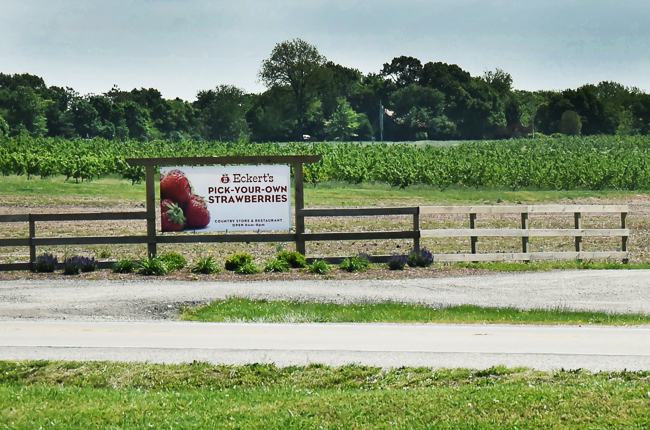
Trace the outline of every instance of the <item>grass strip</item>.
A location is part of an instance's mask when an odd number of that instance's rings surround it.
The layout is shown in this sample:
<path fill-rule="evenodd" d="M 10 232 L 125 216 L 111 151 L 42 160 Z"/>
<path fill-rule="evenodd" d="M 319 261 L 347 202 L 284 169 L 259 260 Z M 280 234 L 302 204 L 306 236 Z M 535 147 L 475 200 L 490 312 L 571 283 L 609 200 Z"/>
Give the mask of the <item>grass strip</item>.
<path fill-rule="evenodd" d="M 296 323 L 316 322 L 323 323 L 358 323 L 379 322 L 402 323 L 476 323 L 539 324 L 550 325 L 561 324 L 580 325 L 584 324 L 627 325 L 646 324 L 650 323 L 650 316 L 639 314 L 611 314 L 599 312 L 576 312 L 559 309 L 553 310 L 523 310 L 512 308 L 490 308 L 467 305 L 443 308 L 441 309 L 431 305 L 415 305 L 390 302 L 380 303 L 342 304 L 324 303 L 307 303 L 292 301 L 251 300 L 246 298 L 233 297 L 225 300 L 219 300 L 205 306 L 182 309 L 181 319 L 191 321 L 220 322 L 251 322 Z"/>
<path fill-rule="evenodd" d="M 521 428 L 645 428 L 650 419 L 650 372 L 632 372 L 592 373 L 580 370 L 547 372 L 496 367 L 485 370 L 412 368 L 384 369 L 351 365 L 335 368 L 319 366 L 277 368 L 273 365 L 219 366 L 203 363 L 164 365 L 143 363 L 67 362 L 0 362 L 0 428 L 65 428 L 69 429 L 108 428 L 142 429 L 155 428 L 189 429 L 194 428 L 379 428 L 508 429 Z"/>
<path fill-rule="evenodd" d="M 642 263 L 624 264 L 619 262 L 586 260 L 588 261 L 570 260 L 564 261 L 543 261 L 526 263 L 524 262 L 502 262 L 480 263 L 453 263 L 454 267 L 461 268 L 482 269 L 496 271 L 514 272 L 517 271 L 541 271 L 564 270 L 627 270 L 650 269 L 650 263 Z"/>

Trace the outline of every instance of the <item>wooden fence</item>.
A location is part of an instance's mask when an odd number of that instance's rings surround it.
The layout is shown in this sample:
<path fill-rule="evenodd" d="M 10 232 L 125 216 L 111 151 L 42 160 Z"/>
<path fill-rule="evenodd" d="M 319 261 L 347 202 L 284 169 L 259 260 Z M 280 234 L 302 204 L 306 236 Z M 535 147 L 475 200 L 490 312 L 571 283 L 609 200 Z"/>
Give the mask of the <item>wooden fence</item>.
<path fill-rule="evenodd" d="M 77 245 L 110 244 L 148 244 L 149 255 L 156 255 L 156 244 L 185 243 L 270 242 L 295 242 L 298 249 L 305 254 L 305 242 L 332 241 L 406 239 L 413 240 L 413 247 L 419 250 L 421 238 L 470 237 L 470 248 L 468 253 L 445 254 L 434 254 L 435 261 L 443 262 L 480 261 L 525 261 L 551 259 L 617 259 L 627 263 L 630 257 L 627 245 L 629 234 L 626 224 L 628 207 L 624 205 L 543 205 L 533 206 L 518 205 L 514 206 L 432 206 L 340 209 L 313 209 L 295 208 L 296 231 L 287 233 L 168 235 L 157 235 L 154 207 L 150 206 L 147 211 L 94 213 L 0 215 L 0 223 L 15 222 L 28 222 L 29 236 L 25 238 L 0 238 L 0 247 L 29 247 L 30 253 L 29 263 L 0 264 L 0 271 L 33 269 L 38 247 Z M 147 220 L 147 235 L 134 236 L 56 237 L 41 238 L 36 236 L 36 223 L 50 221 L 83 221 L 120 220 Z M 305 217 L 368 217 L 389 215 L 412 215 L 412 229 L 401 231 L 344 232 L 305 233 Z M 477 253 L 478 237 L 521 237 L 521 253 Z M 529 237 L 574 237 L 575 252 L 529 252 Z M 468 215 L 468 229 L 419 229 L 422 215 L 450 215 Z M 530 229 L 530 216 L 536 214 L 573 214 L 574 229 Z M 478 215 L 493 215 L 519 214 L 521 218 L 521 228 L 476 228 Z M 621 229 L 586 229 L 582 227 L 583 214 L 620 214 Z M 621 237 L 621 250 L 592 252 L 583 250 L 583 237 Z M 375 262 L 385 262 L 391 256 L 375 256 Z M 323 258 L 331 262 L 341 261 L 345 256 Z M 99 268 L 110 268 L 114 263 L 102 262 Z"/>

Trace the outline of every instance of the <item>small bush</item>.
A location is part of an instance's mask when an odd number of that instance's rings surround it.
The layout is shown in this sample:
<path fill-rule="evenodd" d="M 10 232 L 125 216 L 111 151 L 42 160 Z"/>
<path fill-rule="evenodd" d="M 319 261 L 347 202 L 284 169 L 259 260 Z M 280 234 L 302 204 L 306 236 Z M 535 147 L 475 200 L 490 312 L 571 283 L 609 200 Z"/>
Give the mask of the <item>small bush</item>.
<path fill-rule="evenodd" d="M 35 264 L 35 272 L 54 272 L 58 263 L 58 258 L 51 254 L 45 253 L 36 257 Z"/>
<path fill-rule="evenodd" d="M 132 259 L 127 257 L 115 263 L 112 270 L 116 273 L 131 273 L 139 269 L 138 263 Z"/>
<path fill-rule="evenodd" d="M 170 253 L 163 254 L 160 258 L 161 261 L 164 262 L 169 272 L 170 271 L 175 271 L 183 269 L 187 266 L 187 260 L 180 254 L 173 252 L 168 252 Z"/>
<path fill-rule="evenodd" d="M 237 253 L 225 260 L 225 269 L 231 271 L 237 271 L 243 266 L 248 263 L 252 263 L 253 259 L 252 256 L 246 253 Z"/>
<path fill-rule="evenodd" d="M 370 261 L 367 256 L 363 254 L 358 255 L 350 258 L 348 258 L 344 261 L 338 266 L 343 270 L 350 272 L 362 272 L 368 270 L 370 266 Z"/>
<path fill-rule="evenodd" d="M 408 262 L 408 257 L 405 255 L 403 255 L 393 254 L 388 261 L 388 268 L 391 270 L 403 270 Z"/>
<path fill-rule="evenodd" d="M 312 263 L 309 267 L 309 272 L 313 274 L 319 274 L 321 275 L 329 273 L 331 271 L 331 267 L 326 261 L 322 260 L 317 260 Z"/>
<path fill-rule="evenodd" d="M 97 269 L 98 262 L 94 258 L 90 258 L 78 256 L 75 256 L 64 259 L 64 274 L 69 275 L 75 275 L 81 272 L 91 272 Z"/>
<path fill-rule="evenodd" d="M 236 273 L 250 275 L 260 273 L 260 269 L 255 263 L 251 262 L 247 262 L 242 265 L 236 270 Z"/>
<path fill-rule="evenodd" d="M 210 256 L 201 258 L 198 261 L 191 269 L 192 273 L 213 274 L 220 272 L 220 268 L 216 264 L 211 254 Z"/>
<path fill-rule="evenodd" d="M 149 276 L 160 276 L 164 275 L 168 273 L 168 269 L 166 265 L 163 261 L 158 258 L 148 258 L 141 261 L 138 273 L 142 275 Z"/>
<path fill-rule="evenodd" d="M 307 267 L 307 262 L 305 256 L 300 253 L 296 251 L 297 252 L 282 251 L 277 255 L 276 259 L 284 261 L 289 264 L 290 268 L 302 268 Z"/>
<path fill-rule="evenodd" d="M 413 250 L 408 254 L 408 265 L 411 267 L 430 267 L 434 260 L 433 254 L 425 248 L 420 249 L 419 251 Z"/>
<path fill-rule="evenodd" d="M 287 261 L 277 258 L 275 259 L 269 259 L 266 263 L 264 267 L 264 272 L 287 272 L 291 270 L 291 266 Z"/>
<path fill-rule="evenodd" d="M 111 252 L 107 250 L 102 250 L 99 254 L 99 258 L 104 259 L 110 258 L 111 256 Z"/>

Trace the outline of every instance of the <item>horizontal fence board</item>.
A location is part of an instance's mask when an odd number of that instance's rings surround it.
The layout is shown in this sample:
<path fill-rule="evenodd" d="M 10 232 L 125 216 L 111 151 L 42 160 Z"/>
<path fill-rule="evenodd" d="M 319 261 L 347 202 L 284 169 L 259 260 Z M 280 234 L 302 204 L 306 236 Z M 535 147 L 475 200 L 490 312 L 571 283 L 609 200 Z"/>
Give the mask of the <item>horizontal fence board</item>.
<path fill-rule="evenodd" d="M 502 206 L 478 205 L 480 206 L 420 206 L 420 215 L 443 214 L 510 214 L 533 213 L 574 213 L 578 212 L 583 213 L 613 213 L 628 212 L 628 205 L 524 205 Z"/>
<path fill-rule="evenodd" d="M 125 161 L 132 166 L 173 166 L 212 165 L 245 164 L 282 164 L 305 163 L 314 163 L 322 160 L 322 155 L 290 155 L 286 156 L 233 156 L 211 157 L 184 157 L 162 158 L 127 158 Z"/>
<path fill-rule="evenodd" d="M 614 251 L 608 252 L 544 252 L 522 253 L 495 253 L 473 254 L 434 254 L 434 262 L 443 262 L 502 261 L 523 261 L 546 260 L 572 260 L 579 259 L 583 260 L 596 259 L 616 259 L 618 260 L 629 259 L 629 252 L 622 252 Z"/>
<path fill-rule="evenodd" d="M 156 242 L 160 244 L 179 243 L 209 243 L 256 242 L 288 242 L 295 241 L 297 235 L 293 234 L 223 234 L 219 235 L 195 235 L 191 236 L 183 235 L 174 236 L 170 235 L 158 236 Z"/>
<path fill-rule="evenodd" d="M 416 231 L 376 231 L 372 232 L 349 232 L 313 233 L 302 234 L 302 237 L 307 241 L 328 241 L 351 240 L 380 240 L 385 239 L 415 239 L 419 237 L 419 233 Z"/>
<path fill-rule="evenodd" d="M 29 246 L 30 244 L 30 239 L 28 238 L 10 238 L 6 239 L 0 239 L 0 247 L 5 246 Z"/>
<path fill-rule="evenodd" d="M 629 236 L 629 229 L 438 229 L 436 230 L 420 230 L 421 238 L 465 237 L 577 237 L 608 237 Z"/>
<path fill-rule="evenodd" d="M 29 220 L 29 214 L 13 214 L 11 215 L 0 215 L 0 223 L 17 222 L 28 222 Z"/>
<path fill-rule="evenodd" d="M 309 264 L 313 264 L 313 262 L 322 260 L 327 262 L 331 264 L 339 264 L 349 257 L 339 256 L 334 257 L 311 257 L 306 259 Z M 370 262 L 380 264 L 387 263 L 392 256 L 384 255 L 379 256 L 373 255 Z"/>
<path fill-rule="evenodd" d="M 79 245 L 102 244 L 139 244 L 148 243 L 148 236 L 108 236 L 106 237 L 75 237 L 53 238 L 36 238 L 32 239 L 32 244 L 36 246 Z"/>
<path fill-rule="evenodd" d="M 361 208 L 339 209 L 304 209 L 298 212 L 298 214 L 307 217 L 332 217 L 337 216 L 341 217 L 366 216 L 398 215 L 412 215 L 418 213 L 418 207 L 392 207 L 390 208 Z"/>
<path fill-rule="evenodd" d="M 6 263 L 0 264 L 0 271 L 23 271 L 30 270 L 31 268 L 31 264 L 27 262 L 28 263 Z"/>
<path fill-rule="evenodd" d="M 51 214 L 32 214 L 32 220 L 40 222 L 47 221 L 91 221 L 114 220 L 142 220 L 147 219 L 147 213 L 142 211 L 135 212 L 114 212 L 92 213 L 73 213 Z"/>

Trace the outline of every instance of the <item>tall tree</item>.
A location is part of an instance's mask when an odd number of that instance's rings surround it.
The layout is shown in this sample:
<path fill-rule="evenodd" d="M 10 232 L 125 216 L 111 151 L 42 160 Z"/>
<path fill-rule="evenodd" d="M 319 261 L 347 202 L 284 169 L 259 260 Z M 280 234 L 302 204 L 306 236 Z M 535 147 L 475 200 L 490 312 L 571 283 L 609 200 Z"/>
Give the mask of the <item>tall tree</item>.
<path fill-rule="evenodd" d="M 288 86 L 292 89 L 297 115 L 297 136 L 301 141 L 310 103 L 317 93 L 317 77 L 326 62 L 326 58 L 319 53 L 316 47 L 300 39 L 281 42 L 275 46 L 269 58 L 263 61 L 258 74 L 260 81 L 268 88 Z"/>

